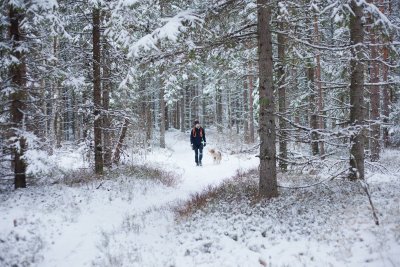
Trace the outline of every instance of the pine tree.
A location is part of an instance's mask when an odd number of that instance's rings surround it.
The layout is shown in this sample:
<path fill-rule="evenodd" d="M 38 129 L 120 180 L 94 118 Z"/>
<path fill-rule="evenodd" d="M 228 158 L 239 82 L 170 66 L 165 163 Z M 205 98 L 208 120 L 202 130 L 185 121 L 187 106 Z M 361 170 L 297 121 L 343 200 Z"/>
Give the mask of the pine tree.
<path fill-rule="evenodd" d="M 278 56 L 279 62 L 277 74 L 278 86 L 278 103 L 280 116 L 279 121 L 279 158 L 280 156 L 279 164 L 280 168 L 283 172 L 287 171 L 287 137 L 287 125 L 286 121 L 284 117 L 286 112 L 286 90 L 285 57 L 285 47 L 286 39 L 283 33 L 285 26 L 285 22 L 279 22 L 279 31 L 277 35 L 278 47 Z"/>
<path fill-rule="evenodd" d="M 258 49 L 259 81 L 259 101 L 260 105 L 259 118 L 260 131 L 259 129 L 260 143 L 260 179 L 259 192 L 262 197 L 276 197 L 278 194 L 277 186 L 276 167 L 275 127 L 275 115 L 274 108 L 275 106 L 273 88 L 273 72 L 272 49 L 271 18 L 271 8 L 268 0 L 257 0 L 258 19 L 257 23 L 258 35 Z"/>
<path fill-rule="evenodd" d="M 101 112 L 102 108 L 101 76 L 100 70 L 101 68 L 101 44 L 100 39 L 101 35 L 100 30 L 101 13 L 99 7 L 94 7 L 92 15 L 93 23 L 92 35 L 93 39 L 93 94 L 94 116 L 94 140 L 95 162 L 95 174 L 103 174 L 103 161 L 102 138 L 102 116 Z"/>
<path fill-rule="evenodd" d="M 352 10 L 354 14 L 350 15 L 350 26 L 351 53 L 352 57 L 350 63 L 351 76 L 350 93 L 350 123 L 353 131 L 350 137 L 350 146 L 351 144 L 350 153 L 350 179 L 364 179 L 364 161 L 365 157 L 364 148 L 364 120 L 365 116 L 364 103 L 364 67 L 362 63 L 363 57 L 364 28 L 363 25 L 363 6 L 358 4 L 357 0 L 352 0 L 350 4 Z"/>
<path fill-rule="evenodd" d="M 11 45 L 11 54 L 17 61 L 10 65 L 11 86 L 14 90 L 10 95 L 11 108 L 10 108 L 12 128 L 13 127 L 11 135 L 14 139 L 13 150 L 14 184 L 16 189 L 26 187 L 26 164 L 24 158 L 24 154 L 27 147 L 25 137 L 22 135 L 25 130 L 25 115 L 24 113 L 26 109 L 26 70 L 24 49 L 22 49 L 24 40 L 20 25 L 24 19 L 24 12 L 22 8 L 12 3 L 9 3 L 9 18 L 10 22 L 9 29 Z"/>

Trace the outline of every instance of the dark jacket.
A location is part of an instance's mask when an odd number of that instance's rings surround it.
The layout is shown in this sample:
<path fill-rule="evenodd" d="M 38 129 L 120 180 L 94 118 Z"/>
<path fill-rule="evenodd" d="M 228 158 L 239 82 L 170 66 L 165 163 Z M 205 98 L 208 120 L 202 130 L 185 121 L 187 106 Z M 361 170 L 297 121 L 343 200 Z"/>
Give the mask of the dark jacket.
<path fill-rule="evenodd" d="M 190 135 L 190 141 L 193 146 L 197 148 L 203 147 L 202 140 L 205 144 L 206 141 L 206 138 L 204 129 L 201 126 L 198 130 L 195 126 L 194 128 L 192 128 Z"/>

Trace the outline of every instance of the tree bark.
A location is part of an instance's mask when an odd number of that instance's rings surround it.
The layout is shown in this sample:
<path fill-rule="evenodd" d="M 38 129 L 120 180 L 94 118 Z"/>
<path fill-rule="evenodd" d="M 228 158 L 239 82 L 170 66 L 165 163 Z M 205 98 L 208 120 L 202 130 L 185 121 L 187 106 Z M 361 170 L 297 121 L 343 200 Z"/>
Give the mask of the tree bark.
<path fill-rule="evenodd" d="M 319 154 L 318 129 L 318 118 L 316 106 L 316 92 L 315 83 L 314 76 L 315 78 L 314 68 L 315 68 L 312 63 L 308 68 L 308 79 L 310 95 L 309 99 L 310 125 L 311 130 L 312 128 L 311 135 L 311 147 L 312 153 L 314 156 Z"/>
<path fill-rule="evenodd" d="M 387 124 L 389 122 L 390 106 L 391 105 L 390 100 L 390 91 L 388 83 L 387 85 L 388 80 L 388 76 L 389 68 L 385 63 L 389 63 L 389 50 L 386 44 L 382 49 L 383 60 L 382 69 L 382 78 L 383 82 L 382 91 L 383 97 L 382 106 L 383 124 L 384 122 L 383 133 L 383 146 L 386 148 L 390 146 L 389 131 Z M 383 0 L 381 0 L 381 12 L 385 14 L 385 9 L 384 5 Z M 390 17 L 391 10 L 389 1 L 389 7 L 386 15 Z M 390 35 L 389 37 L 384 38 L 382 40 L 391 41 Z"/>
<path fill-rule="evenodd" d="M 48 133 L 47 131 L 48 127 L 47 112 L 46 89 L 46 81 L 43 77 L 41 81 L 40 92 L 40 116 L 38 116 L 37 123 L 39 126 L 37 129 L 37 134 L 43 142 L 48 137 Z"/>
<path fill-rule="evenodd" d="M 243 111 L 241 103 L 242 97 L 241 95 L 235 93 L 233 97 L 232 104 L 233 111 L 232 111 L 234 115 L 234 122 L 236 130 L 236 134 L 238 135 L 240 134 L 241 124 L 241 120 L 240 118 Z M 236 89 L 237 91 L 237 88 Z"/>
<path fill-rule="evenodd" d="M 56 137 L 55 135 L 56 141 L 56 148 L 59 148 L 63 145 L 61 145 L 63 137 L 62 132 L 63 134 L 62 128 L 63 120 L 62 111 L 61 113 L 62 107 L 59 106 L 62 106 L 62 101 L 58 100 L 56 104 L 57 105 L 56 110 L 57 110 L 55 116 L 55 131 Z M 60 93 L 60 89 L 58 84 L 56 84 L 56 87 L 59 88 L 55 90 L 59 93 Z M 61 98 L 61 94 L 58 94 L 58 97 Z"/>
<path fill-rule="evenodd" d="M 201 123 L 202 121 L 200 115 L 200 106 L 201 108 L 200 101 L 200 84 L 198 81 L 194 87 L 195 95 L 194 97 L 195 101 L 195 118 L 200 120 Z"/>
<path fill-rule="evenodd" d="M 249 133 L 249 126 L 248 111 L 249 113 L 248 104 L 248 93 L 247 78 L 246 76 L 243 82 L 243 109 L 244 131 L 244 137 L 245 143 L 249 143 L 250 136 Z"/>
<path fill-rule="evenodd" d="M 150 97 L 147 93 L 145 97 L 146 101 L 146 123 L 146 143 L 147 147 L 150 147 L 151 143 L 153 126 L 152 119 L 153 115 L 152 117 L 151 100 L 151 95 Z"/>
<path fill-rule="evenodd" d="M 352 47 L 351 50 L 352 57 L 350 63 L 351 74 L 350 93 L 350 124 L 353 130 L 353 132 L 350 137 L 350 169 L 349 178 L 353 180 L 358 179 L 364 179 L 364 160 L 365 156 L 364 147 L 364 98 L 364 68 L 362 62 L 363 53 L 362 46 L 364 41 L 363 16 L 363 7 L 357 4 L 357 0 L 352 0 L 350 5 L 354 14 L 350 14 L 350 39 Z"/>
<path fill-rule="evenodd" d="M 216 113 L 217 131 L 218 133 L 222 133 L 223 132 L 222 115 L 223 110 L 222 103 L 222 94 L 219 82 L 217 85 L 216 92 Z"/>
<path fill-rule="evenodd" d="M 383 75 L 382 73 L 383 85 L 383 97 L 382 108 L 383 122 L 385 125 L 383 129 L 383 143 L 385 148 L 389 147 L 390 145 L 389 133 L 389 129 L 387 125 L 386 125 L 389 121 L 390 108 L 389 108 L 391 104 L 390 101 L 390 92 L 388 84 L 387 85 L 388 79 L 388 67 L 386 64 L 382 64 L 382 69 Z M 383 50 L 383 60 L 385 63 L 388 62 L 389 58 L 388 47 L 384 45 Z"/>
<path fill-rule="evenodd" d="M 80 107 L 80 102 L 79 104 L 80 96 L 80 95 L 75 93 L 74 102 L 75 124 L 74 122 L 75 132 L 75 141 L 80 141 L 82 137 L 82 124 L 81 115 L 79 111 Z"/>
<path fill-rule="evenodd" d="M 176 103 L 176 117 L 175 115 L 176 121 L 176 127 L 174 127 L 178 130 L 180 130 L 181 126 L 180 127 L 181 117 L 180 119 L 181 113 L 181 100 L 178 100 Z"/>
<path fill-rule="evenodd" d="M 190 96 L 190 89 L 188 84 L 185 85 L 185 90 L 184 94 L 185 104 L 183 112 L 184 116 L 183 121 L 184 125 L 183 126 L 184 130 L 191 127 L 193 122 L 192 121 L 192 110 L 190 106 L 191 97 Z M 186 81 L 185 83 L 187 83 Z"/>
<path fill-rule="evenodd" d="M 259 97 L 260 109 L 259 113 L 260 135 L 260 170 L 259 193 L 261 197 L 274 197 L 278 196 L 276 170 L 275 124 L 274 107 L 275 107 L 273 89 L 273 65 L 272 54 L 271 17 L 271 8 L 268 0 L 257 0 L 258 19 L 257 23 L 258 39 L 258 54 L 259 76 Z"/>
<path fill-rule="evenodd" d="M 165 102 L 165 129 L 167 132 L 170 128 L 170 111 L 169 107 Z"/>
<path fill-rule="evenodd" d="M 185 111 L 184 109 L 185 117 L 185 128 L 190 127 L 191 127 L 193 122 L 193 118 L 192 97 L 192 91 L 191 86 L 187 80 L 186 84 L 185 93 Z"/>
<path fill-rule="evenodd" d="M 370 128 L 370 139 L 371 161 L 375 162 L 379 160 L 380 154 L 380 110 L 380 90 L 379 85 L 376 84 L 379 82 L 379 68 L 378 63 L 374 60 L 377 60 L 378 55 L 376 45 L 376 38 L 375 34 L 374 29 L 371 29 L 370 38 L 371 36 L 371 53 L 372 61 L 370 67 L 370 80 L 372 84 L 370 95 L 371 111 L 370 115 L 370 119 L 372 122 Z"/>
<path fill-rule="evenodd" d="M 25 138 L 17 131 L 19 130 L 24 131 L 24 112 L 26 108 L 25 99 L 26 101 L 26 68 L 23 50 L 21 48 L 23 40 L 23 37 L 21 33 L 20 24 L 24 17 L 23 11 L 19 8 L 10 3 L 9 8 L 9 17 L 10 21 L 9 28 L 9 32 L 12 48 L 11 55 L 18 60 L 10 66 L 11 85 L 14 91 L 10 94 L 11 106 L 10 110 L 11 116 L 11 122 L 14 129 L 12 135 L 15 139 L 15 147 L 13 147 L 14 177 L 14 183 L 15 189 L 20 188 L 26 188 L 26 170 L 27 166 L 23 156 L 27 147 Z"/>
<path fill-rule="evenodd" d="M 119 138 L 114 153 L 113 159 L 113 163 L 117 165 L 119 163 L 121 154 L 122 152 L 122 148 L 126 135 L 129 123 L 129 121 L 126 117 L 124 120 L 124 121 Z"/>
<path fill-rule="evenodd" d="M 102 103 L 101 80 L 100 66 L 101 58 L 100 28 L 100 8 L 93 8 L 93 27 L 92 31 L 93 43 L 93 93 L 94 115 L 94 138 L 95 160 L 95 174 L 103 174 L 103 162 L 102 139 L 102 124 L 101 113 Z"/>
<path fill-rule="evenodd" d="M 180 103 L 180 111 L 179 109 L 180 115 L 180 128 L 181 132 L 185 132 L 185 89 L 183 89 L 181 94 Z"/>
<path fill-rule="evenodd" d="M 285 61 L 285 47 L 286 39 L 283 33 L 280 33 L 285 29 L 284 22 L 279 22 L 279 27 L 281 32 L 277 34 L 278 48 L 278 58 L 279 62 L 277 75 L 278 73 L 278 103 L 280 116 L 284 116 L 286 112 L 286 90 L 285 71 L 284 67 Z M 286 132 L 287 125 L 286 121 L 281 117 L 279 120 L 279 156 L 281 160 L 279 160 L 279 166 L 282 172 L 287 172 L 287 160 L 286 162 L 287 156 L 287 130 Z"/>
<path fill-rule="evenodd" d="M 201 79 L 201 116 L 201 120 L 203 124 L 203 126 L 208 124 L 207 117 L 206 115 L 205 117 L 206 111 L 206 101 L 204 93 L 205 83 L 206 83 L 205 78 L 204 72 L 203 74 L 202 72 Z"/>
<path fill-rule="evenodd" d="M 234 122 L 232 111 L 232 95 L 231 97 L 232 92 L 233 91 L 229 90 L 227 92 L 227 101 L 225 102 L 227 106 L 228 118 L 228 125 L 227 125 L 229 130 L 231 130 L 234 125 L 235 120 Z"/>
<path fill-rule="evenodd" d="M 253 82 L 253 76 L 254 78 L 253 72 L 252 63 L 250 60 L 249 65 L 249 109 L 249 142 L 254 144 L 255 138 L 254 120 L 253 101 L 253 87 L 254 89 Z"/>
<path fill-rule="evenodd" d="M 316 60 L 316 70 L 315 74 L 316 84 L 318 95 L 317 105 L 318 115 L 318 127 L 320 130 L 324 129 L 323 110 L 323 93 L 321 77 L 320 51 L 317 51 Z M 317 16 L 314 16 L 314 28 L 315 42 L 318 46 L 320 42 L 320 36 Z M 319 142 L 319 152 L 321 157 L 324 157 L 325 151 L 324 143 L 322 140 L 322 136 L 318 134 Z"/>
<path fill-rule="evenodd" d="M 57 137 L 57 122 L 58 104 L 57 95 L 58 95 L 56 86 L 54 81 L 53 80 L 50 84 L 51 93 L 50 98 L 51 108 L 50 113 L 51 113 L 50 117 L 49 128 L 50 148 L 52 152 L 56 143 Z"/>
<path fill-rule="evenodd" d="M 160 103 L 160 146 L 161 148 L 165 148 L 166 146 L 165 139 L 166 121 L 166 107 L 164 97 L 164 91 L 163 84 L 164 83 L 160 82 L 160 97 L 159 95 Z"/>
<path fill-rule="evenodd" d="M 168 126 L 168 109 L 165 101 L 164 98 L 165 95 L 164 82 L 162 77 L 160 77 L 160 97 L 159 95 L 160 101 L 160 145 L 161 149 L 166 147 L 165 137 L 165 133 Z M 161 17 L 164 17 L 164 15 L 169 13 L 168 6 L 165 0 L 161 0 L 159 1 L 160 9 L 160 13 Z M 162 75 L 164 72 L 164 66 L 161 66 L 161 67 L 160 71 Z"/>
<path fill-rule="evenodd" d="M 60 82 L 57 80 L 53 80 L 50 85 L 51 89 L 51 98 L 54 98 L 51 102 L 51 107 L 50 130 L 50 136 L 52 147 L 55 145 L 56 148 L 60 148 L 62 140 L 62 131 L 61 122 L 62 118 L 60 110 L 61 110 L 61 100 L 62 96 L 60 88 Z M 53 56 L 57 58 L 59 42 L 57 37 L 54 37 L 53 42 Z"/>
<path fill-rule="evenodd" d="M 104 153 L 104 165 L 109 168 L 112 166 L 112 151 L 111 128 L 111 118 L 109 112 L 110 99 L 111 87 L 111 72 L 110 65 L 111 67 L 110 52 L 110 48 L 108 44 L 108 40 L 104 37 L 103 44 L 103 90 L 103 94 L 102 98 L 103 104 L 102 104 L 104 112 L 103 121 L 103 131 Z"/>

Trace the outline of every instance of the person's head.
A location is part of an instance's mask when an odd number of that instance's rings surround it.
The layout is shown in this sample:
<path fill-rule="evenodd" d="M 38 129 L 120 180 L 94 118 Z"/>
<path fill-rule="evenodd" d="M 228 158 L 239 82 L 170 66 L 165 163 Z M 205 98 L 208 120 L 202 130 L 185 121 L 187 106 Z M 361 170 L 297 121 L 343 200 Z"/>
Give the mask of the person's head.
<path fill-rule="evenodd" d="M 194 126 L 197 128 L 200 128 L 200 124 L 199 120 L 195 120 L 194 122 Z"/>

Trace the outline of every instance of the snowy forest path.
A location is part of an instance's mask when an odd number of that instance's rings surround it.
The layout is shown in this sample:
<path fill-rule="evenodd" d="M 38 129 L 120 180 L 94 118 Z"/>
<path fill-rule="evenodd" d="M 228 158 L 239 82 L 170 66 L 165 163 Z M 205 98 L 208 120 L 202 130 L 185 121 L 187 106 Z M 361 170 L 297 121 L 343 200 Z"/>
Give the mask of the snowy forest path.
<path fill-rule="evenodd" d="M 119 235 L 115 233 L 120 231 L 133 237 L 132 243 L 135 259 L 143 259 L 143 254 L 164 253 L 170 253 L 175 249 L 170 241 L 163 238 L 164 234 L 169 232 L 175 223 L 174 211 L 170 208 L 187 199 L 193 194 L 201 191 L 210 186 L 215 186 L 227 178 L 232 177 L 237 171 L 256 167 L 258 163 L 257 158 L 247 155 L 223 155 L 224 160 L 216 166 L 205 148 L 203 152 L 204 156 L 202 168 L 195 166 L 194 153 L 190 147 L 188 134 L 173 131 L 167 132 L 166 139 L 167 149 L 155 149 L 146 156 L 145 163 L 154 164 L 165 170 L 172 171 L 180 176 L 180 183 L 174 187 L 143 186 L 131 189 L 132 193 L 130 199 L 126 200 L 114 196 L 112 201 L 98 201 L 99 198 L 106 198 L 106 196 L 95 196 L 82 208 L 86 211 L 76 218 L 74 222 L 66 225 L 58 230 L 59 234 L 55 243 L 50 245 L 47 252 L 44 252 L 44 262 L 40 266 L 82 266 L 101 265 L 110 260 L 106 256 L 108 248 L 103 247 L 110 235 Z M 208 137 L 211 142 L 212 137 Z"/>

